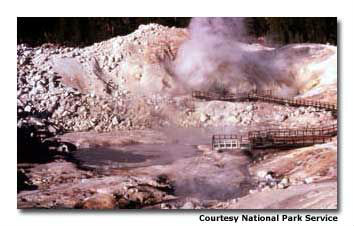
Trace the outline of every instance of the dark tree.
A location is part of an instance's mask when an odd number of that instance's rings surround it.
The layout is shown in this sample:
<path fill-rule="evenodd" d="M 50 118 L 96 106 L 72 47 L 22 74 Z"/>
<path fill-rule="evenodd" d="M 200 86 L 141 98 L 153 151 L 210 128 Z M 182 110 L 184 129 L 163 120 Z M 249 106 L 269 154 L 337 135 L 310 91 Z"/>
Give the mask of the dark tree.
<path fill-rule="evenodd" d="M 88 45 L 108 39 L 120 35 L 126 35 L 134 31 L 142 24 L 156 23 L 167 26 L 187 27 L 191 18 L 171 17 L 143 17 L 139 18 L 133 17 L 125 18 L 17 18 L 18 43 L 26 43 L 32 45 L 40 45 L 44 43 L 56 43 L 71 46 L 83 46 Z M 337 18 L 292 18 L 253 17 L 249 18 L 245 18 L 245 26 L 249 37 L 266 37 L 276 43 L 283 44 L 303 42 L 326 43 L 337 44 Z"/>
<path fill-rule="evenodd" d="M 120 35 L 127 35 L 135 30 L 142 24 L 156 23 L 167 26 L 187 27 L 191 18 L 171 17 L 173 18 L 143 17 L 139 18 L 131 17 L 126 18 L 17 18 L 17 43 L 26 43 L 32 45 L 40 45 L 47 42 L 62 44 L 69 46 L 80 46 L 89 45 L 93 43 L 98 42 Z"/>

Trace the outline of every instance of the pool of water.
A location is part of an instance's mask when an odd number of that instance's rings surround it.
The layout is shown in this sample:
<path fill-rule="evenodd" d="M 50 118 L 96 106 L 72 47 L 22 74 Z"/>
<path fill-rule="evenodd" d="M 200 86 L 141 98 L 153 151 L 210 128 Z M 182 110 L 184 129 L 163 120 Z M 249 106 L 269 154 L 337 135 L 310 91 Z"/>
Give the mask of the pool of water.
<path fill-rule="evenodd" d="M 112 175 L 123 174 L 137 177 L 142 176 L 149 176 L 156 177 L 162 174 L 166 175 L 173 184 L 175 191 L 175 195 L 179 197 L 194 197 L 204 200 L 225 200 L 242 196 L 248 193 L 249 188 L 253 186 L 247 167 L 249 160 L 243 153 L 224 153 L 204 152 L 198 149 L 196 145 L 209 144 L 211 136 L 216 133 L 221 133 L 224 131 L 217 130 L 187 129 L 165 130 L 164 135 L 168 136 L 168 143 L 158 144 L 107 145 L 96 147 L 79 149 L 71 155 L 79 162 L 79 167 L 96 170 L 105 175 Z M 229 130 L 230 133 L 237 134 L 237 130 Z"/>
<path fill-rule="evenodd" d="M 142 167 L 154 165 L 160 165 L 169 164 L 179 159 L 191 157 L 197 155 L 198 150 L 195 145 L 175 144 L 133 144 L 135 145 L 121 146 L 111 146 L 80 149 L 73 153 L 73 157 L 79 162 L 81 166 L 91 168 L 100 168 L 104 167 L 117 168 L 127 168 Z"/>

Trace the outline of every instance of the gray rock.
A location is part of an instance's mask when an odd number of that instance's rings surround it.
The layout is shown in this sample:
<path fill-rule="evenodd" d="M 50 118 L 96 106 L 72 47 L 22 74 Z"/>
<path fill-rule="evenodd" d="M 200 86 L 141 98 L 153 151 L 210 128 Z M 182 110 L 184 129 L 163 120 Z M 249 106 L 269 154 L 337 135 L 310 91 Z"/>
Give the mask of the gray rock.
<path fill-rule="evenodd" d="M 115 115 L 112 120 L 112 124 L 114 125 L 118 125 L 119 124 L 118 119 Z"/>
<path fill-rule="evenodd" d="M 279 184 L 282 188 L 286 188 L 290 186 L 290 181 L 288 177 L 284 177 L 279 183 L 278 186 Z"/>
<path fill-rule="evenodd" d="M 247 111 L 251 111 L 254 110 L 254 106 L 252 105 L 248 105 L 245 110 Z"/>
<path fill-rule="evenodd" d="M 72 57 L 80 56 L 80 53 L 78 51 L 74 51 L 72 54 Z"/>
<path fill-rule="evenodd" d="M 36 50 L 35 54 L 40 54 L 44 51 L 40 48 L 37 50 Z"/>
<path fill-rule="evenodd" d="M 107 194 L 103 194 L 96 194 L 84 200 L 82 204 L 82 208 L 89 209 L 112 209 L 116 207 L 116 201 L 113 195 Z"/>
<path fill-rule="evenodd" d="M 50 125 L 48 127 L 48 131 L 51 133 L 56 134 L 57 130 L 54 126 Z"/>
<path fill-rule="evenodd" d="M 29 120 L 29 122 L 34 124 L 38 126 L 44 126 L 45 124 L 41 121 L 40 120 L 40 119 L 34 117 L 30 117 Z"/>
<path fill-rule="evenodd" d="M 203 122 L 205 122 L 209 120 L 210 118 L 210 116 L 204 113 L 201 113 L 200 117 L 200 121 Z"/>
<path fill-rule="evenodd" d="M 31 106 L 27 105 L 24 109 L 25 112 L 31 112 L 32 109 Z"/>
<path fill-rule="evenodd" d="M 182 209 L 194 209 L 195 206 L 194 205 L 192 202 L 189 201 L 185 203 L 181 208 Z"/>
<path fill-rule="evenodd" d="M 45 85 L 49 84 L 48 83 L 48 79 L 44 77 L 44 79 L 43 77 L 41 81 L 40 79 L 40 84 Z"/>
<path fill-rule="evenodd" d="M 260 188 L 262 188 L 266 186 L 266 182 L 263 181 L 259 183 L 258 186 Z"/>
<path fill-rule="evenodd" d="M 307 178 L 305 178 L 304 181 L 305 184 L 309 184 L 313 182 L 313 178 L 309 177 Z"/>
<path fill-rule="evenodd" d="M 33 79 L 35 81 L 37 81 L 41 80 L 41 76 L 42 75 L 38 74 L 34 76 Z"/>
<path fill-rule="evenodd" d="M 67 145 L 64 144 L 60 146 L 57 148 L 58 153 L 59 152 L 69 153 L 69 147 L 68 149 Z"/>
<path fill-rule="evenodd" d="M 266 177 L 267 173 L 268 172 L 261 170 L 263 171 L 258 171 L 257 173 L 257 177 L 262 179 Z"/>
<path fill-rule="evenodd" d="M 282 114 L 278 115 L 275 117 L 276 122 L 277 121 L 282 122 L 286 120 L 287 118 L 288 120 L 288 115 Z"/>
<path fill-rule="evenodd" d="M 29 63 L 29 58 L 21 58 L 19 62 L 19 63 L 21 66 L 25 65 Z"/>
<path fill-rule="evenodd" d="M 258 192 L 258 190 L 256 189 L 250 189 L 249 192 L 249 194 L 253 194 Z M 262 190 L 263 190 L 263 189 L 262 188 Z"/>
<path fill-rule="evenodd" d="M 24 106 L 23 102 L 19 99 L 17 99 L 17 106 L 19 107 L 23 107 Z"/>

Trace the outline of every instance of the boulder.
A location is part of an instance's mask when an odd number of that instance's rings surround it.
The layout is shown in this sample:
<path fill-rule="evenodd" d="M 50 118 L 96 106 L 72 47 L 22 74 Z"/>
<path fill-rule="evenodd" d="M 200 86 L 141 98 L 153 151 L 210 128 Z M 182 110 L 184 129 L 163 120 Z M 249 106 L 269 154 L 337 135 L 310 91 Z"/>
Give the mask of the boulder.
<path fill-rule="evenodd" d="M 31 108 L 32 110 L 31 106 L 27 105 L 24 109 L 25 112 L 31 112 Z"/>
<path fill-rule="evenodd" d="M 290 181 L 288 177 L 284 177 L 279 183 L 279 184 L 282 188 L 286 188 L 289 187 L 290 183 Z"/>
<path fill-rule="evenodd" d="M 263 171 L 258 171 L 257 173 L 257 177 L 261 179 L 264 179 L 267 174 L 267 171 L 265 171 L 261 170 Z"/>
<path fill-rule="evenodd" d="M 82 208 L 87 209 L 112 209 L 116 207 L 116 201 L 113 195 L 107 194 L 96 194 L 84 200 L 82 204 Z"/>
<path fill-rule="evenodd" d="M 114 125 L 118 125 L 119 123 L 118 119 L 115 115 L 112 120 L 112 124 Z"/>
<path fill-rule="evenodd" d="M 309 177 L 307 178 L 305 178 L 304 181 L 305 184 L 309 184 L 313 182 L 313 178 Z"/>
<path fill-rule="evenodd" d="M 194 205 L 192 202 L 189 201 L 185 203 L 181 208 L 182 209 L 194 209 L 195 206 Z"/>
<path fill-rule="evenodd" d="M 200 117 L 200 121 L 203 122 L 205 122 L 210 119 L 210 116 L 204 113 L 201 113 Z"/>

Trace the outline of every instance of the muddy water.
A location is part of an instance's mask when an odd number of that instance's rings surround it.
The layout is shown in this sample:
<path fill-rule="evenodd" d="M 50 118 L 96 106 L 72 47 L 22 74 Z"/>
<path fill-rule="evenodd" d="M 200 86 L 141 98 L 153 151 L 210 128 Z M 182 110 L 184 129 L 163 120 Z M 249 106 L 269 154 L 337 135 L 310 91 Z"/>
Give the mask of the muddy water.
<path fill-rule="evenodd" d="M 193 197 L 202 200 L 224 200 L 239 197 L 247 194 L 249 189 L 253 186 L 247 167 L 249 160 L 247 156 L 242 153 L 232 152 L 217 153 L 210 150 L 204 151 L 198 149 L 196 145 L 209 145 L 212 134 L 223 132 L 218 129 L 166 129 L 162 131 L 166 138 L 166 143 L 156 144 L 109 145 L 109 140 L 105 141 L 105 145 L 91 148 L 83 148 L 73 153 L 73 157 L 78 161 L 80 166 L 84 168 L 97 170 L 102 172 L 106 175 L 111 173 L 122 173 L 134 176 L 150 176 L 157 177 L 160 175 L 166 175 L 173 184 L 175 188 L 175 195 L 179 197 Z M 107 137 L 111 140 L 113 135 L 107 133 Z M 238 132 L 233 129 L 232 133 L 234 134 Z"/>
<path fill-rule="evenodd" d="M 155 165 L 163 165 L 170 164 L 173 162 L 182 158 L 187 158 L 196 156 L 198 151 L 195 145 L 176 144 L 172 143 L 173 144 L 138 144 L 123 146 L 109 146 L 92 148 L 80 149 L 73 154 L 74 158 L 80 162 L 81 166 L 88 168 L 98 169 L 101 168 L 108 167 L 112 169 L 126 169 L 140 167 L 145 167 Z"/>

